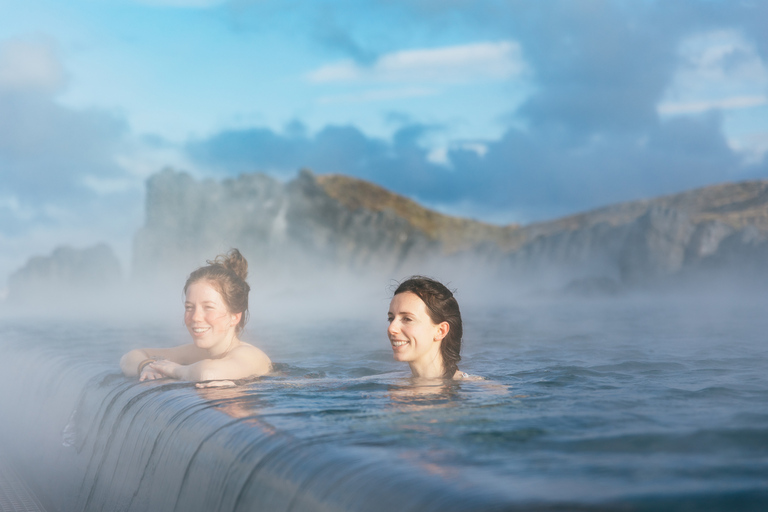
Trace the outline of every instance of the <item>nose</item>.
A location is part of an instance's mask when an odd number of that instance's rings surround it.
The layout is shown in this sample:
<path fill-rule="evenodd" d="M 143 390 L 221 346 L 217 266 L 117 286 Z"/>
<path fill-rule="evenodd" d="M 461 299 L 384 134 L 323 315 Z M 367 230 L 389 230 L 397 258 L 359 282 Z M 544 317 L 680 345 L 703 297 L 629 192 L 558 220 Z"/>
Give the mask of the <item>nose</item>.
<path fill-rule="evenodd" d="M 198 307 L 194 307 L 191 313 L 191 320 L 193 321 L 197 321 L 201 319 L 202 319 L 202 308 Z"/>
<path fill-rule="evenodd" d="M 399 329 L 397 320 L 392 320 L 391 322 L 390 320 L 387 330 L 388 335 L 392 336 L 398 333 Z"/>

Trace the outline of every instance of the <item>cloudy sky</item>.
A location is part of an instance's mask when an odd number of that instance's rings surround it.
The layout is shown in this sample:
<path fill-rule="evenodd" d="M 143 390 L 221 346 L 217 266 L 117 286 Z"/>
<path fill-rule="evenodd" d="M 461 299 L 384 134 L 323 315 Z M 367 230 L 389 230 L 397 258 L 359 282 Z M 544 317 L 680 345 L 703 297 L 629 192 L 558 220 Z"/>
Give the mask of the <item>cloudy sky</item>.
<path fill-rule="evenodd" d="M 288 180 L 302 167 L 363 177 L 447 213 L 502 223 L 544 220 L 621 201 L 666 194 L 713 183 L 768 177 L 768 2 L 757 0 L 527 0 L 306 0 L 0 0 L 0 285 L 32 255 L 47 255 L 61 243 L 82 247 L 104 241 L 112 245 L 128 267 L 132 235 L 143 222 L 144 179 L 167 165 L 201 176 L 222 177 L 260 170 Z"/>

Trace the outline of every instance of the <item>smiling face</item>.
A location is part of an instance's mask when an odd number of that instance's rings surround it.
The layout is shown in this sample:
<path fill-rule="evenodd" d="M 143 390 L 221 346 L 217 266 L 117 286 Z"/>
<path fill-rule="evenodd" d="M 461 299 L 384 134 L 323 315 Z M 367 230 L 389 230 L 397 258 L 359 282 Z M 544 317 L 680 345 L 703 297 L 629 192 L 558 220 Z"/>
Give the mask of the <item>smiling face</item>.
<path fill-rule="evenodd" d="M 200 280 L 189 285 L 186 292 L 185 309 L 185 324 L 196 346 L 210 351 L 212 355 L 218 355 L 226 352 L 236 335 L 235 329 L 243 313 L 234 314 L 230 313 L 220 293 L 208 281 Z"/>
<path fill-rule="evenodd" d="M 425 303 L 415 294 L 411 292 L 405 292 L 396 295 L 392 298 L 388 314 L 389 326 L 387 332 L 392 347 L 395 360 L 408 362 L 415 377 L 441 377 L 443 370 L 442 357 L 440 353 L 440 346 L 442 340 L 448 332 L 449 327 L 446 321 L 436 325 L 429 316 Z"/>

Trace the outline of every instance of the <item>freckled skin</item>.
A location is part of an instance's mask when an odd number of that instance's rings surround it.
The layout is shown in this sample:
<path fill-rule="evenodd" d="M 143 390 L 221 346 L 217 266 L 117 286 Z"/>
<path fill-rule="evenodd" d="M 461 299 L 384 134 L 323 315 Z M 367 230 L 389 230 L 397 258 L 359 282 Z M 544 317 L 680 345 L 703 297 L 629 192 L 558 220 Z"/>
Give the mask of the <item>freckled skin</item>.
<path fill-rule="evenodd" d="M 194 344 L 198 347 L 206 350 L 214 357 L 219 354 L 223 354 L 237 341 L 236 328 L 242 314 L 230 314 L 219 292 L 205 281 L 198 281 L 189 286 L 186 294 L 184 319 L 186 327 L 192 338 Z"/>

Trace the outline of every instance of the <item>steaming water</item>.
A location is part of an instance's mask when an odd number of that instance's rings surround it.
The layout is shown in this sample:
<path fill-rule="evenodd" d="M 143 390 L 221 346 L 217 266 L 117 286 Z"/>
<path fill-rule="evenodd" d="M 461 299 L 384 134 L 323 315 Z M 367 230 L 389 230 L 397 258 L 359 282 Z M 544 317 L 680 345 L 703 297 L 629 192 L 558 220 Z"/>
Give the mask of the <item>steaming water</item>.
<path fill-rule="evenodd" d="M 323 317 L 302 323 L 287 320 L 253 321 L 249 336 L 277 362 L 275 374 L 235 388 L 199 390 L 186 383 L 137 383 L 118 375 L 117 358 L 127 348 L 184 341 L 179 324 L 36 323 L 6 320 L 2 343 L 12 355 L 14 372 L 7 376 L 3 406 L 5 447 L 50 510 L 548 510 L 767 510 L 768 497 L 768 317 L 765 303 L 690 303 L 684 307 L 664 302 L 560 302 L 474 309 L 463 303 L 466 328 L 463 370 L 488 379 L 422 387 L 410 381 L 405 366 L 392 361 L 383 319 Z"/>

